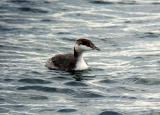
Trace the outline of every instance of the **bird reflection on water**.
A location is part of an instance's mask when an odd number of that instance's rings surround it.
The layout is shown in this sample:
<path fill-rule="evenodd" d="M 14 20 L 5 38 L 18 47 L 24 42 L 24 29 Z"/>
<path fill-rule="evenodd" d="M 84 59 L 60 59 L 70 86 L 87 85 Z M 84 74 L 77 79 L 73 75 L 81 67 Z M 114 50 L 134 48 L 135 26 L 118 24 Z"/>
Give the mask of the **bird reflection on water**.
<path fill-rule="evenodd" d="M 86 77 L 82 75 L 88 73 L 92 70 L 89 68 L 89 69 L 80 71 L 71 71 L 69 72 L 73 77 L 76 81 L 79 81 L 87 79 L 88 76 Z"/>

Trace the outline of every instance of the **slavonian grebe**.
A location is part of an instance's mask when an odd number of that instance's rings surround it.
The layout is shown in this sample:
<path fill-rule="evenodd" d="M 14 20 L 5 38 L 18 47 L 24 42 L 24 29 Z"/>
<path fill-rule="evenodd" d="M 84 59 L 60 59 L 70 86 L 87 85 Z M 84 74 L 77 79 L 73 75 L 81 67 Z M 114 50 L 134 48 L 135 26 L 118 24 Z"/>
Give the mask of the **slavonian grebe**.
<path fill-rule="evenodd" d="M 78 70 L 83 70 L 88 69 L 88 66 L 83 57 L 83 53 L 86 51 L 95 50 L 99 50 L 97 51 L 101 50 L 93 44 L 90 40 L 82 38 L 81 38 L 77 40 L 76 41 L 74 47 L 74 53 L 72 54 L 60 54 L 56 55 L 53 57 L 48 59 L 46 63 L 46 67 L 48 67 L 50 69 L 58 69 L 67 71 Z"/>

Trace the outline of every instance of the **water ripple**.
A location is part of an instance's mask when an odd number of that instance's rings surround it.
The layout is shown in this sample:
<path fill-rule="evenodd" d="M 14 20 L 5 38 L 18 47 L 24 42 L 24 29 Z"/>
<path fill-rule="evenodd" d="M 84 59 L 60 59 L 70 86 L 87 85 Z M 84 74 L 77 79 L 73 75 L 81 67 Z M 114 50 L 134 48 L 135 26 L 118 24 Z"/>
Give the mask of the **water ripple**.
<path fill-rule="evenodd" d="M 17 115 L 54 114 L 99 115 L 111 114 L 114 115 L 131 114 L 135 115 L 140 114 L 158 114 L 160 107 L 160 81 L 159 77 L 160 73 L 160 44 L 159 40 L 160 36 L 160 25 L 159 21 L 160 17 L 160 2 L 156 0 L 83 0 L 79 1 L 63 0 L 1 0 L 0 3 L 0 85 L 0 113 Z M 85 59 L 90 67 L 88 71 L 69 72 L 55 70 L 48 70 L 44 65 L 47 59 L 55 54 L 62 53 L 73 52 L 75 40 L 82 37 L 91 39 L 101 50 L 101 52 L 89 52 L 84 55 Z"/>
<path fill-rule="evenodd" d="M 103 0 L 105 1 L 99 0 L 92 0 L 91 3 L 96 4 L 108 5 L 117 4 L 121 4 L 119 5 L 123 4 L 121 5 L 129 4 L 127 5 L 132 5 L 137 4 L 135 5 L 139 4 L 135 1 L 125 1 L 127 2 L 123 1 L 125 2 L 121 1 L 113 2 L 115 1 L 111 2 L 113 1 L 107 1 Z"/>
<path fill-rule="evenodd" d="M 117 112 L 111 111 L 105 111 L 99 114 L 100 115 L 124 115 L 122 114 Z"/>
<path fill-rule="evenodd" d="M 52 83 L 50 81 L 46 81 L 41 79 L 32 79 L 27 78 L 18 80 L 20 82 L 34 84 L 45 84 Z"/>
<path fill-rule="evenodd" d="M 22 8 L 17 8 L 20 10 L 24 12 L 28 12 L 37 13 L 48 13 L 48 11 L 43 9 L 38 8 L 24 7 L 20 7 Z"/>
<path fill-rule="evenodd" d="M 57 111 L 60 112 L 67 113 L 70 112 L 74 112 L 78 110 L 75 109 L 61 109 Z"/>
<path fill-rule="evenodd" d="M 55 93 L 53 92 L 62 93 L 74 93 L 75 91 L 71 89 L 63 88 L 47 87 L 41 86 L 22 86 L 24 87 L 19 87 L 16 89 L 21 90 L 33 90 L 46 92 L 50 92 Z"/>

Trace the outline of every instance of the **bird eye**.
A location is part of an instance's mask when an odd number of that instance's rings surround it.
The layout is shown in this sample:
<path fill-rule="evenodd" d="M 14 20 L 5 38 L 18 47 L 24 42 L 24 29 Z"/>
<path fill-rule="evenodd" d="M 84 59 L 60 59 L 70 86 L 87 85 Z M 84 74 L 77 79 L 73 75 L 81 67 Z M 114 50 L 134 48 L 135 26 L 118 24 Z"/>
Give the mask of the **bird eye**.
<path fill-rule="evenodd" d="M 82 42 L 80 42 L 80 45 L 82 45 Z"/>

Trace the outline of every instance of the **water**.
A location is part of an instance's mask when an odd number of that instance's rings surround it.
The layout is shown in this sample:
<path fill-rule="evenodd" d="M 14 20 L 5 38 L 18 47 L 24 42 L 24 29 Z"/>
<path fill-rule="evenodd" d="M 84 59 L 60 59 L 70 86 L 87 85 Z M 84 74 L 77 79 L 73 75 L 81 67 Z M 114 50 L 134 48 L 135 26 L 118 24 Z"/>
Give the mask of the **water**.
<path fill-rule="evenodd" d="M 124 114 L 131 115 L 160 115 L 160 28 L 160 1 L 158 0 L 99 0 L 1 0 L 0 3 L 0 113 L 3 115 L 45 115 L 93 115 L 120 115 Z M 48 58 L 58 53 L 72 52 L 75 40 L 82 37 L 90 38 L 101 50 L 101 52 L 91 52 L 85 54 L 85 58 L 90 66 L 90 69 L 82 72 L 69 73 L 62 71 L 49 70 L 43 66 Z"/>

